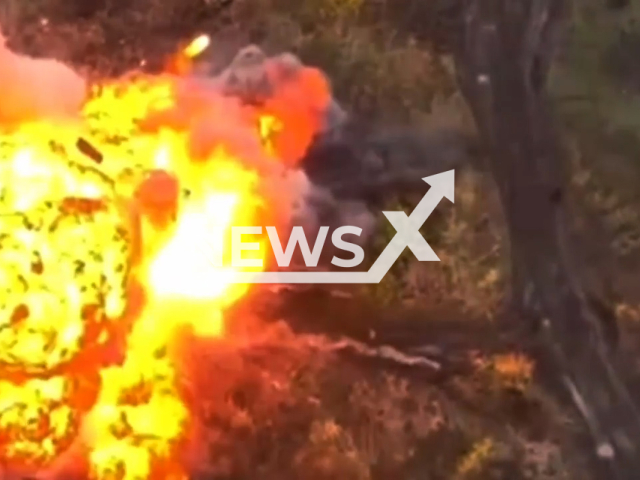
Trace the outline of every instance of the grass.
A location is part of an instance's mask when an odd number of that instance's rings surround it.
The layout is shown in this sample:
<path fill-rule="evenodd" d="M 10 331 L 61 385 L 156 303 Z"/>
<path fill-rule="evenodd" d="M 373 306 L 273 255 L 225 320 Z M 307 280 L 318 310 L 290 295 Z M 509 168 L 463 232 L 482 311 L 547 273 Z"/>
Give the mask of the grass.
<path fill-rule="evenodd" d="M 474 317 L 492 318 L 499 310 L 504 298 L 507 274 L 505 256 L 505 238 L 499 222 L 500 214 L 497 200 L 491 190 L 491 184 L 477 172 L 469 169 L 459 171 L 456 188 L 456 202 L 454 207 L 447 208 L 443 205 L 439 213 L 432 216 L 422 229 L 422 233 L 441 259 L 439 263 L 426 265 L 417 261 L 409 250 L 405 251 L 390 273 L 381 283 L 370 288 L 373 297 L 387 305 L 401 302 L 427 306 L 434 303 L 453 302 Z M 373 250 L 372 258 L 377 258 L 375 254 L 389 242 L 396 231 L 382 218 L 380 229 Z M 410 198 L 403 201 L 397 200 L 389 205 L 388 210 L 404 209 L 409 214 L 415 204 Z"/>
<path fill-rule="evenodd" d="M 235 475 L 266 478 L 350 479 L 418 478 L 426 472 L 434 478 L 498 480 L 504 478 L 539 478 L 558 480 L 568 478 L 589 478 L 584 476 L 568 477 L 569 466 L 555 434 L 541 440 L 521 426 L 531 422 L 544 426 L 544 436 L 550 435 L 549 409 L 538 406 L 541 398 L 533 385 L 531 361 L 521 355 L 507 354 L 490 357 L 477 363 L 470 377 L 461 377 L 434 385 L 382 369 L 372 374 L 369 367 L 348 362 L 337 356 L 311 354 L 295 347 L 295 340 L 288 347 L 271 349 L 266 369 L 263 363 L 266 359 L 247 349 L 208 352 L 209 360 L 198 357 L 197 362 L 209 369 L 189 369 L 204 377 L 199 380 L 191 378 L 192 397 L 198 399 L 199 408 L 206 410 L 206 449 L 212 456 L 198 466 L 208 470 L 210 478 L 231 478 Z M 217 386 L 212 386 L 204 376 L 219 378 Z M 190 344 L 192 354 L 202 348 L 197 342 Z M 234 374 L 224 365 L 237 365 Z M 465 407 L 467 401 L 474 402 L 474 408 Z"/>

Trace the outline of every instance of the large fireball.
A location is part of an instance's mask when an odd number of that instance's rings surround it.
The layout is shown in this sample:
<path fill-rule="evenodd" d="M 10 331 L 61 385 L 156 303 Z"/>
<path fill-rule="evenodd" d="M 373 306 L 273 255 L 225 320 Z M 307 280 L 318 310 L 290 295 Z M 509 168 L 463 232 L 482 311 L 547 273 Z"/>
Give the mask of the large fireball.
<path fill-rule="evenodd" d="M 86 455 L 91 479 L 184 478 L 178 452 L 189 433 L 190 413 L 178 390 L 176 364 L 171 354 L 172 337 L 180 327 L 188 326 L 199 335 L 223 335 L 225 309 L 244 295 L 249 286 L 230 282 L 237 271 L 228 266 L 230 254 L 224 240 L 231 226 L 286 224 L 298 198 L 297 175 L 290 173 L 320 125 L 331 94 L 321 74 L 283 57 L 283 61 L 262 58 L 262 74 L 270 87 L 258 102 L 244 103 L 224 79 L 195 79 L 185 75 L 191 57 L 209 44 L 202 36 L 179 56 L 177 75 L 140 76 L 92 86 L 90 98 L 81 104 L 83 81 L 57 62 L 20 57 L 0 46 L 0 66 L 3 70 L 2 91 L 14 95 L 0 107 L 0 431 L 0 463 L 32 471 L 44 469 L 80 438 Z M 264 258 L 264 249 L 253 253 Z"/>

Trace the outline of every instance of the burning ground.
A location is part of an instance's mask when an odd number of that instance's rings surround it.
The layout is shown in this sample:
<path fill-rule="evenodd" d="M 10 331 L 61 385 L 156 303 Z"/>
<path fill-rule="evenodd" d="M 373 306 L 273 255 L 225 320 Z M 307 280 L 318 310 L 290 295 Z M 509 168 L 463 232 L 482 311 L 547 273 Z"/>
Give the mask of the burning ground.
<path fill-rule="evenodd" d="M 235 270 L 211 266 L 213 257 L 230 255 L 211 233 L 235 225 L 276 225 L 284 229 L 301 220 L 314 227 L 318 206 L 308 199 L 322 197 L 330 207 L 337 202 L 330 191 L 311 183 L 301 164 L 314 137 L 328 128 L 333 96 L 326 75 L 288 54 L 271 57 L 252 47 L 243 50 L 219 76 L 194 76 L 191 58 L 208 45 L 202 36 L 167 61 L 162 72 L 88 81 L 57 61 L 23 57 L 4 47 L 0 52 L 0 89 L 8 98 L 0 107 L 1 141 L 0 238 L 0 454 L 6 479 L 29 475 L 101 479 L 292 478 L 430 478 L 563 478 L 582 467 L 565 445 L 569 431 L 555 405 L 532 382 L 534 368 L 526 356 L 493 340 L 494 332 L 469 333 L 471 322 L 457 323 L 446 313 L 431 312 L 436 319 L 413 336 L 415 311 L 367 305 L 371 300 L 319 291 L 290 293 L 254 290 L 230 282 Z"/>

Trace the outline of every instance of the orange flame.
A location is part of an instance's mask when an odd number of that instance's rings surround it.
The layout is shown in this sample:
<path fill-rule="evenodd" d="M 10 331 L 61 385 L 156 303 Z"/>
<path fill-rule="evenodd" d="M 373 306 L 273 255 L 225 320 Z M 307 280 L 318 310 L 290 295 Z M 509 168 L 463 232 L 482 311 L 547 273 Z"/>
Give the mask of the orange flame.
<path fill-rule="evenodd" d="M 79 120 L 65 123 L 40 118 L 6 129 L 0 124 L 0 129 L 0 227 L 0 251 L 0 460 L 6 464 L 39 469 L 47 466 L 79 438 L 88 450 L 89 477 L 96 480 L 182 479 L 186 475 L 176 455 L 189 434 L 190 412 L 180 393 L 176 363 L 171 348 L 176 331 L 188 324 L 197 335 L 224 335 L 224 310 L 247 293 L 248 286 L 230 282 L 239 270 L 228 267 L 230 255 L 223 241 L 232 225 L 269 225 L 287 218 L 285 172 L 298 159 L 315 132 L 328 87 L 316 70 L 306 69 L 295 83 L 283 84 L 263 108 L 248 107 L 212 92 L 181 92 L 179 78 L 160 76 L 113 83 L 96 90 L 84 106 Z M 101 163 L 88 158 L 76 147 L 79 137 L 101 152 Z M 208 41 L 198 37 L 191 52 L 201 50 Z M 264 248 L 252 253 L 264 260 Z"/>

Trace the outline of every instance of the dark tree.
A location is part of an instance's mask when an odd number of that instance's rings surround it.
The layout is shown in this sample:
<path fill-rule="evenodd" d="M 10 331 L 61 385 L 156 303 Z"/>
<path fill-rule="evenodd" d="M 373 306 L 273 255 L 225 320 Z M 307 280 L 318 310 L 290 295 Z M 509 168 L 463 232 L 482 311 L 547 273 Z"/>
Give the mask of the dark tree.
<path fill-rule="evenodd" d="M 640 478 L 640 416 L 620 376 L 615 351 L 616 319 L 595 292 L 588 291 L 569 260 L 572 252 L 571 240 L 568 234 L 565 163 L 564 153 L 554 126 L 545 87 L 552 57 L 559 43 L 569 7 L 567 0 L 463 0 L 461 35 L 455 53 L 459 85 L 470 106 L 488 153 L 490 167 L 499 190 L 510 237 L 516 305 L 523 311 L 540 319 L 539 332 L 544 340 L 546 358 L 552 361 L 562 385 L 584 419 L 594 441 L 594 452 L 603 478 L 630 480 Z"/>

